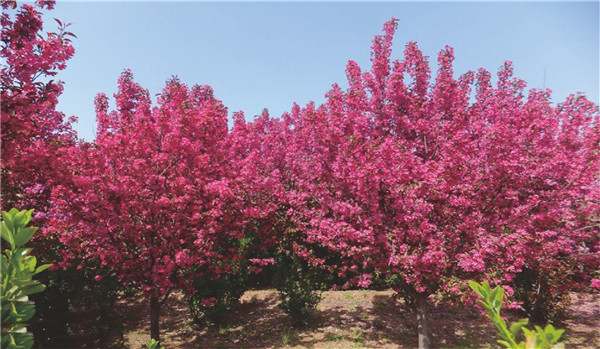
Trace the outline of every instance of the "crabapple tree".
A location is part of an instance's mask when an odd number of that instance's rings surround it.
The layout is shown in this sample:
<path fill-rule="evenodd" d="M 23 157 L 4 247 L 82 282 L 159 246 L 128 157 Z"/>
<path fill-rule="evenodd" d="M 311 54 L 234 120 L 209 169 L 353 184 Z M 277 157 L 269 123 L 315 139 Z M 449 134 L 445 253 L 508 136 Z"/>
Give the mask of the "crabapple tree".
<path fill-rule="evenodd" d="M 512 65 L 507 61 L 499 71 L 496 86 L 492 85 L 490 74 L 482 69 L 454 78 L 452 48 L 447 47 L 438 54 L 438 72 L 432 80 L 428 60 L 413 42 L 407 44 L 402 60 L 390 61 L 392 39 L 397 24 L 393 20 L 384 24 L 384 34 L 376 36 L 372 46 L 370 71 L 365 72 L 352 60 L 347 65 L 348 88 L 344 92 L 337 84 L 328 92 L 326 102 L 319 107 L 293 108 L 291 116 L 295 135 L 287 150 L 295 156 L 288 157 L 296 189 L 290 193 L 290 200 L 309 241 L 317 242 L 345 256 L 338 272 L 343 273 L 371 266 L 383 273 L 396 276 L 396 289 L 416 307 L 419 320 L 419 347 L 429 347 L 425 301 L 434 292 L 485 274 L 494 275 L 497 283 L 510 281 L 526 266 L 549 265 L 564 257 L 593 254 L 598 248 L 598 226 L 589 223 L 599 208 L 600 136 L 598 108 L 582 96 L 574 95 L 555 107 L 550 102 L 550 91 L 531 90 L 524 96 L 525 81 L 512 77 Z M 362 286 L 368 286 L 371 274 L 364 274 L 354 281 Z M 588 258 L 587 264 L 598 263 L 598 259 Z"/>
<path fill-rule="evenodd" d="M 56 1 L 38 1 L 34 4 L 23 4 L 18 10 L 16 1 L 3 1 L 1 18 L 2 30 L 2 39 L 1 53 L 3 61 L 1 83 L 1 126 L 2 130 L 1 143 L 1 175 L 2 207 L 29 207 L 36 208 L 36 217 L 45 216 L 52 183 L 61 175 L 55 163 L 56 156 L 64 146 L 73 143 L 75 136 L 69 122 L 65 122 L 64 115 L 56 110 L 59 95 L 63 92 L 62 82 L 48 80 L 66 67 L 66 63 L 75 52 L 70 39 L 75 36 L 66 30 L 68 25 L 56 20 L 59 26 L 59 33 L 43 33 L 42 9 L 52 10 Z"/>
<path fill-rule="evenodd" d="M 148 91 L 134 81 L 131 71 L 125 71 L 120 77 L 115 110 L 108 112 L 108 98 L 100 93 L 96 100 L 98 132 L 96 141 L 73 147 L 65 158 L 66 180 L 53 191 L 54 213 L 51 224 L 67 248 L 66 261 L 74 257 L 90 260 L 99 260 L 101 265 L 112 271 L 124 282 L 139 287 L 149 299 L 151 306 L 151 337 L 159 342 L 159 307 L 173 289 L 190 290 L 189 280 L 200 273 L 217 279 L 222 273 L 228 273 L 226 259 L 235 257 L 237 250 L 229 247 L 232 240 L 243 238 L 241 230 L 237 227 L 231 207 L 235 207 L 227 165 L 227 109 L 214 97 L 211 87 L 195 85 L 190 89 L 176 78 L 170 80 L 158 98 L 158 106 L 152 107 Z"/>

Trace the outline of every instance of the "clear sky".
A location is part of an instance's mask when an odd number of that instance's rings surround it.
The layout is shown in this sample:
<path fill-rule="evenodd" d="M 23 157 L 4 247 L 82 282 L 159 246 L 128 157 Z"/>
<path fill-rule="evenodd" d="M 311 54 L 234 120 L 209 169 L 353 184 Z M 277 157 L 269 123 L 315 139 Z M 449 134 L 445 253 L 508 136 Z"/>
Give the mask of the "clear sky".
<path fill-rule="evenodd" d="M 324 102 L 323 95 L 335 81 L 346 87 L 345 70 L 346 61 L 353 59 L 364 69 L 369 68 L 370 46 L 374 35 L 381 33 L 382 24 L 393 16 L 399 19 L 392 58 L 400 58 L 405 44 L 415 40 L 434 64 L 438 50 L 449 44 L 455 49 L 455 74 L 483 67 L 495 73 L 504 60 L 514 61 L 515 75 L 528 81 L 528 87 L 541 88 L 545 86 L 553 90 L 553 102 L 561 102 L 568 94 L 581 91 L 597 104 L 599 100 L 599 5 L 598 1 L 534 3 L 505 2 L 495 3 L 473 2 L 383 2 L 371 3 L 299 2 L 224 3 L 187 2 L 59 2 L 55 9 L 45 14 L 46 31 L 57 29 L 52 17 L 72 23 L 71 30 L 79 37 L 74 40 L 76 54 L 58 78 L 65 82 L 65 90 L 60 99 L 59 111 L 80 117 L 75 127 L 81 137 L 91 141 L 94 137 L 95 121 L 93 101 L 97 92 L 115 93 L 119 75 L 125 67 L 132 69 L 136 80 L 154 95 L 161 91 L 166 80 L 175 74 L 186 84 L 208 84 L 214 88 L 216 97 L 223 101 L 231 113 L 242 109 L 249 120 L 266 108 L 276 117 L 291 109 L 293 102 L 303 105 L 310 101 Z"/>

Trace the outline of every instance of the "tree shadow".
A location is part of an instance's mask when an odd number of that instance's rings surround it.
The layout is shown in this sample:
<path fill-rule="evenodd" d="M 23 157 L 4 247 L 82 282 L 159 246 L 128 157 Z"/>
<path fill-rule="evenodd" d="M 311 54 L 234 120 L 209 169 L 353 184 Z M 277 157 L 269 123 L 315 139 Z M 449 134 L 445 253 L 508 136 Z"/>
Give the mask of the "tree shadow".
<path fill-rule="evenodd" d="M 403 300 L 391 296 L 392 292 L 365 291 L 327 292 L 327 298 L 316 309 L 312 320 L 307 328 L 295 327 L 289 316 L 278 307 L 279 301 L 278 293 L 271 289 L 246 293 L 235 310 L 231 311 L 221 326 L 200 327 L 192 322 L 185 300 L 181 294 L 174 295 L 161 308 L 161 337 L 168 348 L 267 348 L 293 347 L 360 348 L 413 348 L 417 346 L 417 323 L 416 314 L 404 304 Z M 432 348 L 493 348 L 498 346 L 496 329 L 476 308 L 452 307 L 428 302 L 428 309 Z M 139 298 L 128 299 L 122 311 L 125 319 L 126 342 L 124 346 L 111 346 L 115 348 L 144 348 L 149 338 L 149 321 L 147 301 Z M 591 301 L 587 299 L 580 304 L 574 303 L 574 307 L 583 309 L 575 320 L 576 326 L 570 326 L 566 334 L 578 339 L 567 344 L 588 347 L 597 347 L 598 333 L 592 330 L 597 327 L 600 309 L 590 306 Z M 509 322 L 519 318 L 516 313 L 506 312 Z"/>
<path fill-rule="evenodd" d="M 176 319 L 187 321 L 192 331 L 178 331 L 166 326 L 165 331 L 172 333 L 169 343 L 182 343 L 184 347 L 211 348 L 255 348 L 277 346 L 282 346 L 282 334 L 289 333 L 294 328 L 286 314 L 276 306 L 279 302 L 278 296 L 274 291 L 250 298 L 243 298 L 235 309 L 228 314 L 223 324 L 203 327 L 197 325 L 190 321 L 189 314 L 182 316 L 182 309 Z"/>
<path fill-rule="evenodd" d="M 593 294 L 571 294 L 572 303 L 570 307 L 572 311 L 570 318 L 565 321 L 566 329 L 564 336 L 565 339 L 572 343 L 573 346 L 593 348 L 600 348 L 600 294 L 595 293 Z"/>
<path fill-rule="evenodd" d="M 497 346 L 495 330 L 491 324 L 484 321 L 483 317 L 473 309 L 458 308 L 436 305 L 429 301 L 427 305 L 429 317 L 430 340 L 432 348 L 457 348 L 472 347 L 477 348 Z M 371 334 L 374 340 L 386 339 L 401 347 L 413 348 L 417 346 L 417 314 L 407 306 L 402 300 L 398 300 L 393 297 L 376 295 L 373 299 L 373 306 L 372 310 L 374 330 Z"/>

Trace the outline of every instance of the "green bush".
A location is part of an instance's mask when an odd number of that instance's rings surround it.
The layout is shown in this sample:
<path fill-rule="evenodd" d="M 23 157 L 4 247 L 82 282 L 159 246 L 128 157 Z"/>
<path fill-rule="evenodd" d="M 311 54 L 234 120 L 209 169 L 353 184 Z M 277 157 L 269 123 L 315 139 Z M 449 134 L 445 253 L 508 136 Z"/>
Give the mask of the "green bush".
<path fill-rule="evenodd" d="M 247 264 L 247 255 L 252 239 L 250 238 L 231 240 L 229 246 L 235 246 L 243 257 L 238 260 L 232 261 L 230 266 L 233 272 L 227 274 L 223 274 L 217 279 L 213 279 L 208 275 L 199 276 L 193 279 L 191 285 L 194 290 L 194 294 L 187 297 L 188 306 L 192 317 L 195 323 L 201 326 L 216 325 L 222 325 L 226 319 L 227 314 L 238 304 L 240 298 L 249 287 L 250 273 Z M 201 272 L 201 270 L 191 270 L 195 273 Z"/>
<path fill-rule="evenodd" d="M 299 258 L 292 253 L 280 253 L 275 257 L 274 276 L 274 283 L 279 293 L 281 302 L 279 306 L 284 312 L 290 315 L 295 325 L 302 326 L 307 326 L 313 318 L 313 313 L 321 298 L 321 292 L 326 288 L 329 283 L 330 276 L 327 272 L 320 268 L 311 266 L 305 261 Z"/>
<path fill-rule="evenodd" d="M 222 325 L 226 319 L 226 315 L 237 305 L 240 298 L 247 289 L 247 283 L 249 275 L 248 269 L 241 268 L 232 273 L 223 275 L 218 279 L 212 279 L 208 277 L 198 277 L 193 280 L 192 285 L 196 292 L 191 296 L 187 298 L 189 310 L 194 322 L 201 326 L 214 325 Z"/>
<path fill-rule="evenodd" d="M 29 325 L 36 337 L 36 345 L 45 348 L 58 348 L 71 347 L 75 348 L 98 347 L 107 347 L 119 340 L 124 329 L 123 322 L 126 314 L 120 314 L 116 305 L 120 296 L 125 297 L 129 290 L 123 286 L 121 282 L 107 270 L 101 269 L 99 262 L 73 260 L 73 265 L 67 268 L 58 269 L 50 273 L 41 274 L 40 280 L 47 285 L 46 292 L 34 295 L 37 310 L 35 320 Z M 53 257 L 46 255 L 47 260 L 57 260 L 59 256 Z M 96 274 L 103 277 L 100 281 L 95 280 Z"/>
<path fill-rule="evenodd" d="M 31 348 L 34 342 L 32 334 L 27 331 L 27 323 L 35 313 L 35 304 L 29 300 L 29 295 L 42 292 L 46 286 L 33 279 L 35 275 L 50 267 L 50 263 L 38 266 L 36 257 L 30 255 L 31 249 L 23 247 L 38 229 L 37 227 L 25 227 L 31 221 L 33 210 L 19 211 L 13 208 L 8 212 L 2 211 L 1 237 L 10 245 L 10 249 L 5 249 L 1 256 L 1 273 L 2 283 L 0 307 L 2 321 L 1 348 Z"/>
<path fill-rule="evenodd" d="M 562 322 L 567 316 L 567 310 L 571 302 L 569 293 L 573 289 L 575 269 L 577 271 L 577 263 L 569 260 L 562 260 L 557 266 L 551 267 L 539 265 L 534 268 L 524 268 L 521 272 L 517 274 L 511 285 L 514 290 L 513 298 L 520 303 L 527 317 L 536 323 L 553 322 Z"/>
<path fill-rule="evenodd" d="M 504 290 L 498 285 L 492 290 L 487 282 L 480 284 L 473 281 L 469 281 L 469 286 L 483 299 L 477 302 L 482 305 L 487 312 L 487 316 L 497 328 L 502 339 L 497 342 L 510 349 L 541 349 L 554 348 L 552 349 L 564 348 L 564 343 L 557 343 L 564 332 L 562 329 L 555 329 L 552 325 L 548 325 L 543 329 L 539 326 L 535 326 L 535 332 L 524 327 L 528 323 L 528 319 L 522 319 L 508 326 L 500 314 L 504 296 Z M 526 340 L 517 343 L 517 338 L 522 332 Z"/>

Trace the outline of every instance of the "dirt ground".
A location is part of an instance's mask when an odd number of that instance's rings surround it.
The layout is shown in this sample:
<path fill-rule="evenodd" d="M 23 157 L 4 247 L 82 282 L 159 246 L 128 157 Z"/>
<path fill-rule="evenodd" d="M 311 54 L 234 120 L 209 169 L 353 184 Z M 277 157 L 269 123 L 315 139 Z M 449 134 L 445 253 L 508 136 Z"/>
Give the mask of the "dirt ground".
<path fill-rule="evenodd" d="M 190 319 L 185 301 L 181 294 L 175 294 L 164 304 L 161 316 L 161 340 L 167 349 L 180 348 L 414 348 L 416 344 L 416 316 L 407 309 L 401 300 L 392 297 L 393 291 L 334 291 L 324 292 L 313 322 L 308 329 L 301 330 L 293 327 L 285 313 L 278 308 L 278 293 L 274 290 L 253 290 L 245 293 L 236 311 L 229 316 L 227 324 L 221 327 L 197 328 Z M 432 334 L 432 348 L 497 348 L 495 328 L 481 316 L 476 309 L 451 309 L 430 305 L 430 327 Z M 563 336 L 567 348 L 600 348 L 600 295 L 581 294 L 573 295 L 572 316 L 566 324 L 566 332 Z M 125 331 L 122 341 L 123 346 L 136 349 L 143 348 L 149 339 L 148 307 L 143 301 L 122 303 L 125 318 Z"/>

